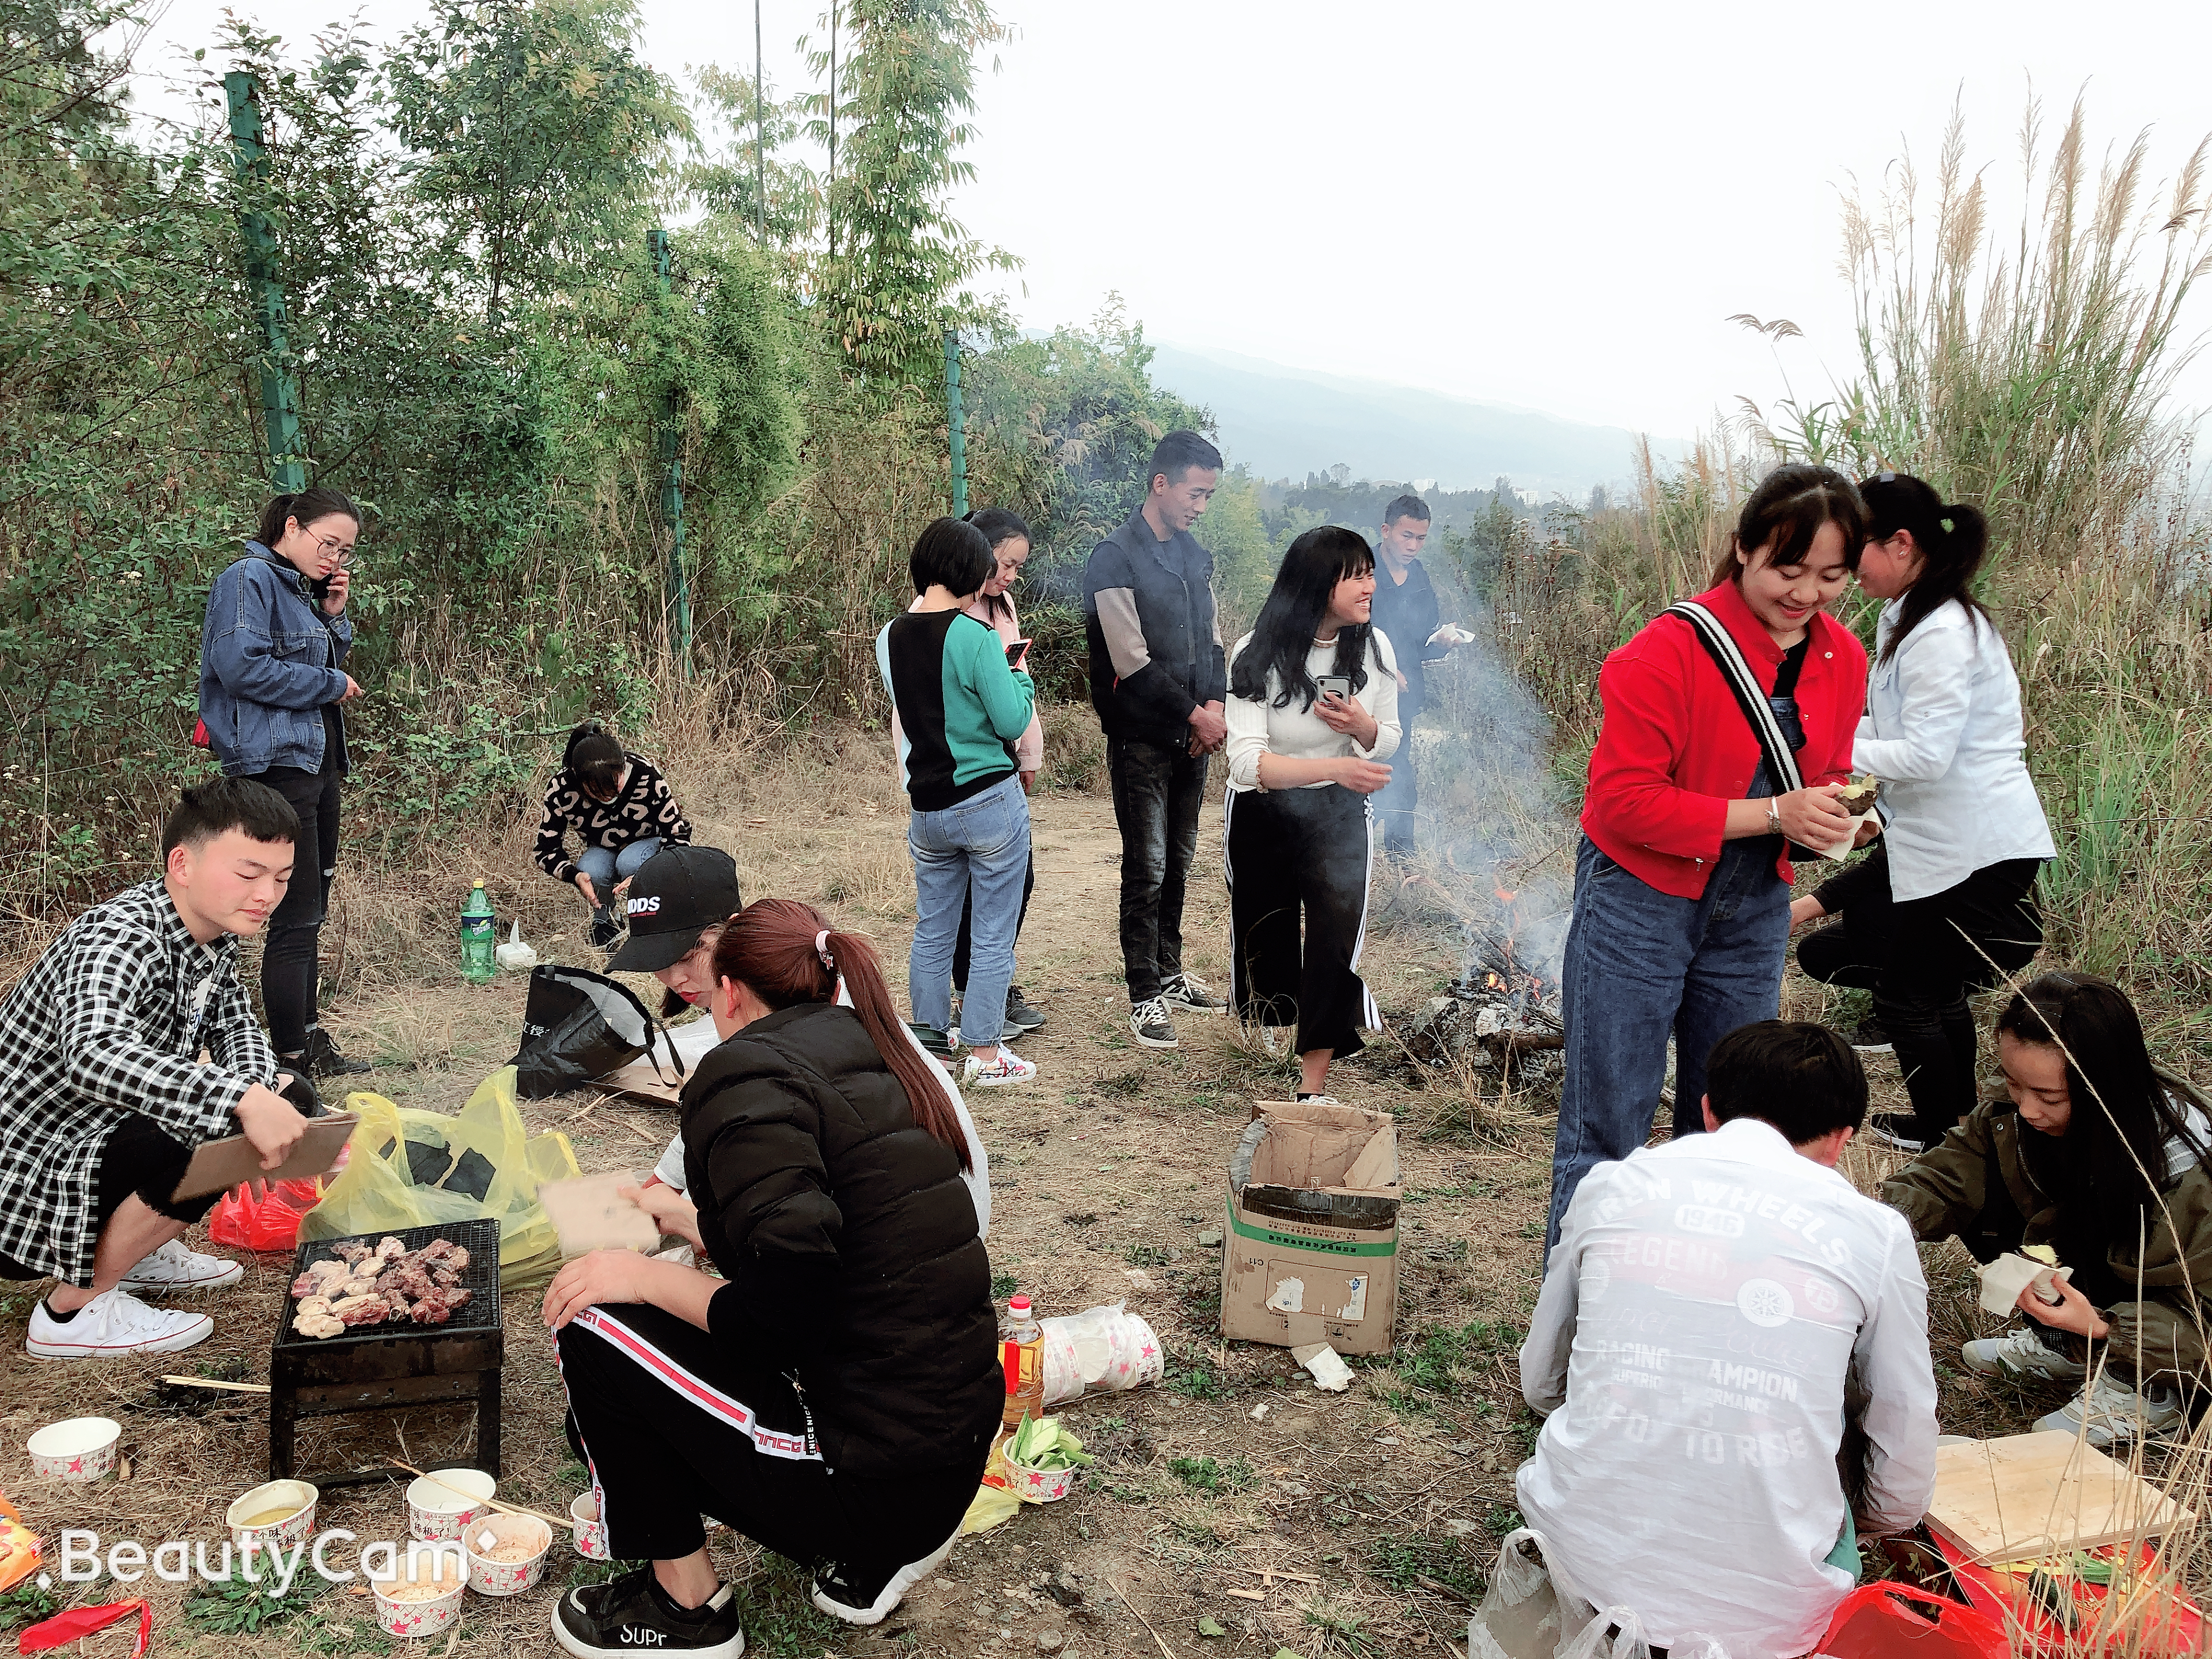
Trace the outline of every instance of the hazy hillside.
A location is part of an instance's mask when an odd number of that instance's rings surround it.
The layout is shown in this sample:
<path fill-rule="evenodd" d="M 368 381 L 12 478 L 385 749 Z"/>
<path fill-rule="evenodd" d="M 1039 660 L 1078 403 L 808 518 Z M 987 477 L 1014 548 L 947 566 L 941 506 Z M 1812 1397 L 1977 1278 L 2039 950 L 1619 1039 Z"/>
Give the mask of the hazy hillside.
<path fill-rule="evenodd" d="M 1151 342 L 1156 352 L 1151 367 L 1155 382 L 1214 413 L 1229 459 L 1265 477 L 1300 478 L 1341 462 L 1353 477 L 1435 480 L 1443 489 L 1489 487 L 1503 474 L 1521 489 L 1580 498 L 1595 485 L 1626 482 L 1635 435 L 1626 429 L 1583 424 L 1528 410 L 1482 404 L 1433 392 L 1323 374 L 1229 353 Z M 1669 439 L 1654 446 L 1670 454 L 1684 446 Z"/>

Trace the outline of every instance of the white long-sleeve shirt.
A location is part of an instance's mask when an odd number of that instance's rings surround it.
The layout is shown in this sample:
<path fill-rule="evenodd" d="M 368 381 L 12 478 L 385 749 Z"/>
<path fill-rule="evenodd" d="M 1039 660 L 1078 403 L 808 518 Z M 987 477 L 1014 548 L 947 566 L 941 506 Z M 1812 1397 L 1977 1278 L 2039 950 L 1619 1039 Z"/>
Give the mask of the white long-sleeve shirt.
<path fill-rule="evenodd" d="M 1871 1444 L 1864 1522 L 1882 1533 L 1917 1524 L 1932 1496 L 1936 1428 L 1923 1269 L 1905 1218 L 1793 1149 L 1769 1123 L 1742 1118 L 1592 1169 L 1571 1201 L 1520 1358 L 1524 1398 L 1549 1420 L 1517 1479 L 1518 1505 L 1574 1591 L 1597 1606 L 1632 1607 L 1656 1646 L 1674 1644 L 1697 1632 L 1718 1639 L 1734 1659 L 1794 1659 L 1814 1649 L 1854 1575 L 1826 1564 L 1845 1522 L 1846 1504 L 1835 1461 L 1844 1427 L 1845 1375 L 1854 1369 L 1872 1396 L 1863 1422 Z"/>
<path fill-rule="evenodd" d="M 1879 655 L 1895 627 L 1903 600 L 1891 600 L 1878 621 L 1876 659 L 1869 673 L 1867 711 L 1857 727 L 1851 757 L 1854 769 L 1881 778 L 1893 897 L 1900 902 L 1942 892 L 1983 868 L 2010 859 L 2053 857 L 2056 847 L 2023 756 L 2023 722 L 2019 684 L 2007 648 L 1995 629 L 1954 599 L 1922 620 L 1887 663 Z"/>
<path fill-rule="evenodd" d="M 1239 793 L 1261 788 L 1257 769 L 1263 752 L 1291 758 L 1338 758 L 1350 757 L 1385 763 L 1398 749 L 1401 738 L 1395 657 L 1388 639 L 1378 630 L 1371 630 L 1366 683 L 1352 698 L 1377 722 L 1377 735 L 1372 747 L 1361 746 L 1347 733 L 1337 732 L 1295 696 L 1287 707 L 1275 708 L 1273 701 L 1280 692 L 1279 677 L 1270 669 L 1263 700 L 1249 699 L 1231 694 L 1224 702 L 1229 790 Z M 1335 673 L 1336 644 L 1314 645 L 1307 659 L 1308 672 L 1316 678 Z M 1229 674 L 1233 686 L 1236 662 L 1254 637 L 1249 633 L 1238 641 L 1229 656 Z M 1301 787 L 1332 787 L 1323 781 Z"/>

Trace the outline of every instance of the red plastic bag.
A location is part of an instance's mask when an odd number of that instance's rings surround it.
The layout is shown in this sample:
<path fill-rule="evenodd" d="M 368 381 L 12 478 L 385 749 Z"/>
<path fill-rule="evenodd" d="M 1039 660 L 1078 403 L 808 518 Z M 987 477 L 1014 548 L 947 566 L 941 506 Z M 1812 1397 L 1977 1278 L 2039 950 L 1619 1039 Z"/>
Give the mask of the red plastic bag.
<path fill-rule="evenodd" d="M 1984 1613 L 1936 1594 L 1897 1582 L 1879 1582 L 1856 1589 L 1841 1604 L 1819 1650 L 1824 1659 L 2009 1659 L 2010 1650 L 2004 1626 Z"/>
<path fill-rule="evenodd" d="M 27 1627 L 19 1636 L 18 1652 L 26 1655 L 67 1645 L 121 1620 L 135 1612 L 138 1619 L 138 1630 L 132 1650 L 134 1659 L 147 1654 L 150 1644 L 151 1622 L 150 1605 L 144 1598 L 120 1602 L 69 1610 Z"/>
<path fill-rule="evenodd" d="M 321 1182 L 315 1179 L 291 1179 L 272 1184 L 265 1199 L 254 1199 L 249 1188 L 241 1187 L 220 1199 L 210 1218 L 210 1237 L 218 1243 L 268 1252 L 290 1252 L 297 1247 L 301 1218 L 321 1200 Z"/>

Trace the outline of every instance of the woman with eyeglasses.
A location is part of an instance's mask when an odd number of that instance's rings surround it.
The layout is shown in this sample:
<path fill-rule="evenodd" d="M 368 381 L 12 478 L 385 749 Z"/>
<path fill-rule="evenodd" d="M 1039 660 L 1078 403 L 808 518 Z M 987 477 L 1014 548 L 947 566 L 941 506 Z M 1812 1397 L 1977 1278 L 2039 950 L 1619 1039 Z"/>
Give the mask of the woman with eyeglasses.
<path fill-rule="evenodd" d="M 1873 1137 L 1908 1153 L 1935 1146 L 1977 1101 L 1977 1030 L 1967 998 L 2032 962 L 2043 939 L 2035 881 L 2055 845 L 2024 757 L 2021 690 L 2003 638 L 1971 589 L 1988 544 L 1985 520 L 1972 505 L 1944 502 L 1929 483 L 1909 475 L 1883 472 L 1860 486 L 1870 517 L 1866 537 L 1850 560 L 1862 591 L 1882 602 L 1866 706 L 1852 745 L 1853 770 L 1881 779 L 1883 832 L 1872 854 L 1791 904 L 1792 927 L 1826 915 L 1838 918 L 1801 941 L 1797 960 L 1812 978 L 1872 992 L 1874 1020 L 1850 1035 L 1862 1052 L 1894 1051 L 1912 1103 L 1912 1114 L 1878 1113 L 1868 1127 Z"/>
<path fill-rule="evenodd" d="M 354 637 L 346 609 L 361 512 L 343 492 L 319 486 L 271 499 L 244 555 L 217 578 L 210 594 L 204 629 L 198 706 L 205 740 L 228 775 L 253 777 L 282 794 L 300 817 L 294 877 L 268 924 L 261 975 L 264 1016 L 279 1059 L 319 1078 L 366 1071 L 369 1064 L 344 1056 L 317 1021 L 318 945 L 335 868 L 341 781 L 348 767 L 342 706 L 362 696 L 362 688 L 342 667 Z"/>
<path fill-rule="evenodd" d="M 2071 1279 L 2021 1290 L 2015 1305 L 2030 1321 L 2003 1335 L 1966 1342 L 1961 1357 L 1971 1370 L 2017 1382 L 2067 1383 L 2084 1389 L 2064 1407 L 2034 1422 L 2035 1431 L 2082 1434 L 2100 1448 L 2184 1423 L 2183 1390 L 2205 1376 L 2212 1289 L 2212 1125 L 2204 1096 L 2152 1059 L 2136 1009 L 2116 984 L 2084 973 L 2047 973 L 2022 987 L 1998 1017 L 1996 1046 L 2006 1093 L 1974 1109 L 1942 1141 L 1900 1170 L 1882 1186 L 1881 1198 L 1905 1215 L 1922 1243 L 1955 1237 L 1982 1263 L 2029 1246 L 2048 1246 Z"/>

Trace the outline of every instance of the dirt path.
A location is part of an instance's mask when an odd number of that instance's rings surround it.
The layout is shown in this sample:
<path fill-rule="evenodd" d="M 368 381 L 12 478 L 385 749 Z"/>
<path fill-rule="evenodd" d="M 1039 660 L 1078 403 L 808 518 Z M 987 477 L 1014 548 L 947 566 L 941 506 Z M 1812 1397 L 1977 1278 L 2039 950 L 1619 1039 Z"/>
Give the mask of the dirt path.
<path fill-rule="evenodd" d="M 1115 926 L 1119 845 L 1104 796 L 1066 790 L 1034 802 L 1039 884 L 1021 948 L 1021 981 L 1050 1023 L 1018 1046 L 1041 1069 L 1036 1084 L 972 1100 L 994 1158 L 993 1261 L 1001 1297 L 1018 1284 L 1048 1316 L 1123 1298 L 1159 1331 L 1170 1359 L 1161 1385 L 1066 1407 L 1071 1425 L 1102 1458 L 1069 1498 L 960 1544 L 950 1565 L 878 1632 L 855 1633 L 811 1611 L 788 1565 L 714 1534 L 726 1575 L 743 1582 L 749 1644 L 760 1654 L 1046 1652 L 1068 1658 L 1411 1655 L 1456 1644 L 1498 1537 L 1513 1523 L 1512 1472 L 1534 1443 L 1511 1359 L 1535 1293 L 1552 1121 L 1536 1104 L 1498 1097 L 1495 1079 L 1423 1075 L 1388 1037 L 1331 1079 L 1338 1096 L 1401 1114 L 1406 1187 L 1395 1364 L 1363 1363 L 1350 1394 L 1321 1395 L 1281 1351 L 1217 1337 L 1220 1251 L 1199 1239 L 1221 1224 L 1226 1160 L 1255 1099 L 1284 1097 L 1294 1072 L 1240 1047 L 1227 1020 L 1182 1018 L 1179 1050 L 1146 1051 L 1129 1039 Z M 284 1264 L 264 1257 L 241 1285 L 209 1298 L 217 1335 L 185 1357 L 105 1365 L 39 1364 L 21 1352 L 31 1286 L 0 1303 L 0 1480 L 50 1538 L 64 1524 L 144 1539 L 221 1539 L 223 1505 L 262 1475 L 266 1419 L 258 1401 L 233 1395 L 204 1415 L 141 1411 L 155 1375 L 223 1364 L 263 1377 Z M 702 785 L 701 838 L 737 850 L 746 894 L 805 896 L 876 937 L 899 978 L 913 920 L 902 803 L 861 734 L 763 774 L 733 756 L 720 785 Z M 450 1111 L 512 1050 L 523 994 L 518 978 L 471 991 L 438 982 L 349 999 L 333 1020 L 351 1048 L 387 1056 L 374 1086 L 404 1103 Z M 561 1433 L 562 1397 L 532 1295 L 507 1297 L 504 1493 L 558 1511 L 581 1485 Z M 387 1652 L 363 1598 L 335 1590 L 269 1633 L 228 1635 L 182 1613 L 182 1586 L 92 1584 L 71 1601 L 150 1591 L 169 1650 Z M 1385 1011 L 1400 1020 L 1457 970 L 1456 938 L 1380 876 L 1365 967 Z M 531 1127 L 566 1132 L 586 1170 L 648 1166 L 673 1129 L 673 1110 L 586 1094 L 527 1106 Z M 19 1448 L 38 1423 L 88 1409 L 122 1415 L 133 1478 L 84 1491 L 34 1483 Z M 411 1413 L 401 1437 L 380 1423 L 303 1431 L 301 1455 L 310 1468 L 401 1455 L 422 1467 L 465 1456 L 471 1440 L 465 1412 Z M 462 1631 L 439 1654 L 547 1654 L 550 1602 L 585 1563 L 557 1553 L 544 1587 L 505 1604 L 471 1597 Z M 1186 931 L 1192 970 L 1225 985 L 1227 933 L 1217 801 L 1206 811 Z M 319 1519 L 369 1539 L 404 1534 L 398 1487 L 331 1492 Z M 550 957 L 589 961 L 556 890 L 517 883 L 528 929 Z M 806 802 L 806 832 L 771 834 Z"/>

